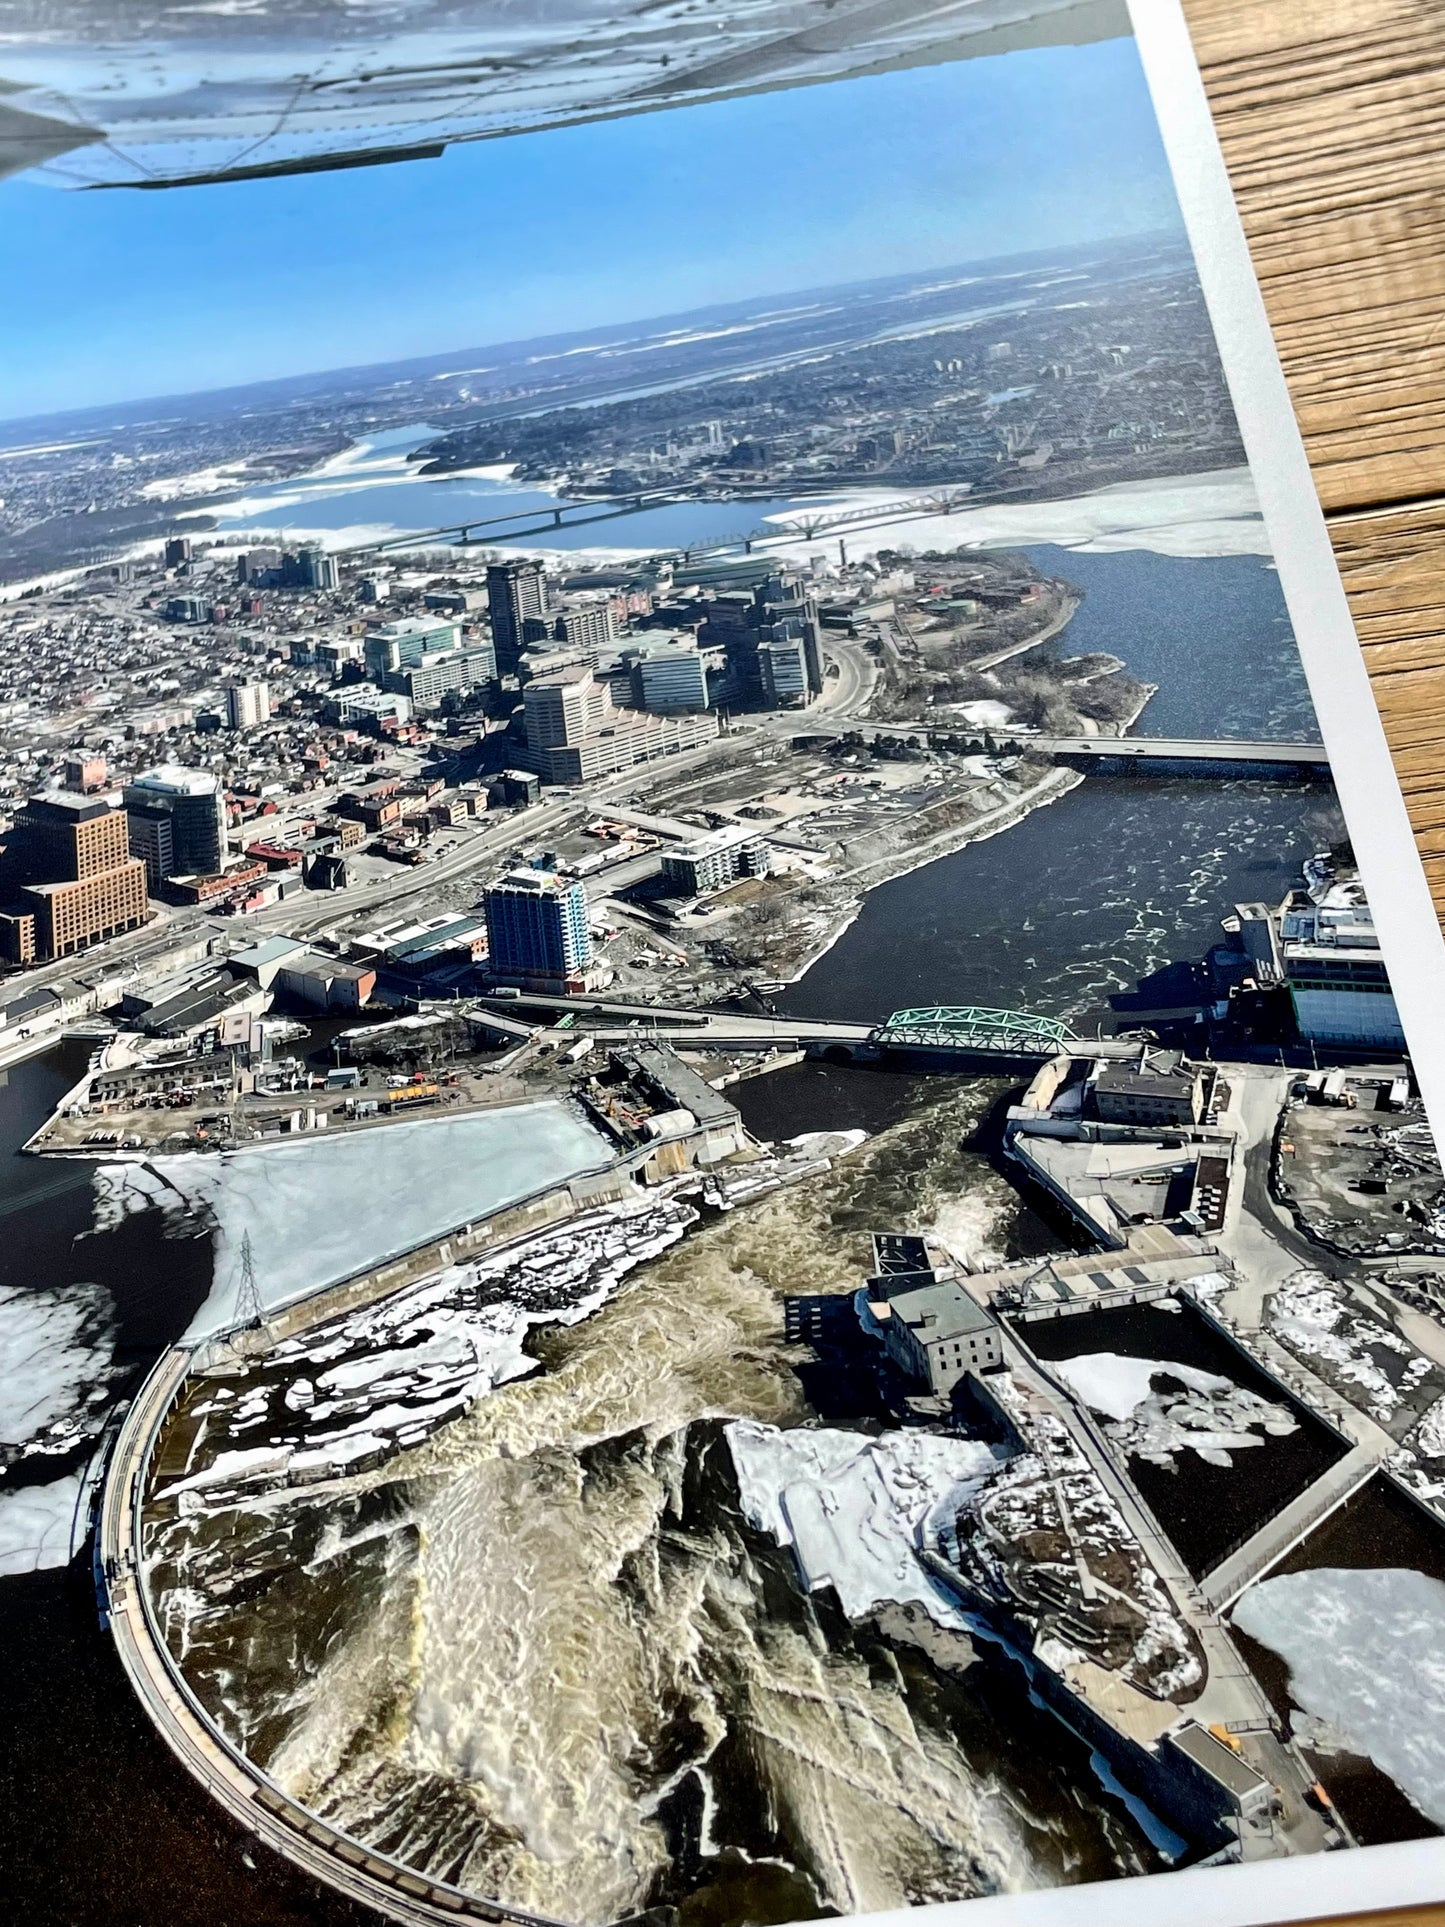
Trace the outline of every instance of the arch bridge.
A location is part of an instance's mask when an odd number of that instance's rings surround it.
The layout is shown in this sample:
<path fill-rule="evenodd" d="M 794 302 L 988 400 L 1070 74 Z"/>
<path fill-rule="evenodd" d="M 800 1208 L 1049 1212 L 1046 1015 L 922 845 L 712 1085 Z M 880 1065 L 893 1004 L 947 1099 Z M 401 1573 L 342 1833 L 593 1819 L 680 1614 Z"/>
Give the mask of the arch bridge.
<path fill-rule="evenodd" d="M 984 1052 L 1013 1057 L 1050 1058 L 1068 1047 L 1074 1036 L 1065 1022 L 1025 1012 L 972 1006 L 932 1006 L 898 1010 L 874 1031 L 870 1041 L 884 1048 L 909 1048 L 939 1051 Z"/>

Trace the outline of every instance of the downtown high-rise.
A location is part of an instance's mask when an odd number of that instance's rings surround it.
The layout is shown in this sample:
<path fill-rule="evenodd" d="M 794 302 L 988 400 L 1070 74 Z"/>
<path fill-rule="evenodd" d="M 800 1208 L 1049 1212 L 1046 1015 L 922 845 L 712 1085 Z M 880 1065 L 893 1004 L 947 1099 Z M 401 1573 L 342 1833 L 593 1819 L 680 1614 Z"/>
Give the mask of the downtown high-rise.
<path fill-rule="evenodd" d="M 525 626 L 529 618 L 539 622 L 546 617 L 547 597 L 543 566 L 539 561 L 515 560 L 488 566 L 486 579 L 492 637 L 498 675 L 516 674 L 518 660 L 526 645 Z"/>

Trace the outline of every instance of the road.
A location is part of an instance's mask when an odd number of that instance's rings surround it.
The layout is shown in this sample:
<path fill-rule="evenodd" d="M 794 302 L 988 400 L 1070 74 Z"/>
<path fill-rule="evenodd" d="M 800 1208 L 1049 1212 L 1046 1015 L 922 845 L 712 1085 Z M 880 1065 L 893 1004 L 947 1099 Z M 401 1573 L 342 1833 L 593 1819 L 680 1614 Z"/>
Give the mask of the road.
<path fill-rule="evenodd" d="M 808 1044 L 853 1046 L 867 1043 L 873 1033 L 873 1025 L 807 1018 L 753 1017 L 702 1009 L 647 1006 L 594 997 L 555 997 L 528 994 L 504 1001 L 506 1013 L 539 1013 L 539 1022 L 552 1012 L 574 1018 L 573 1031 L 584 1028 L 598 1042 L 679 1042 L 693 1049 L 797 1048 Z"/>
<path fill-rule="evenodd" d="M 824 711 L 833 716 L 855 718 L 863 712 L 871 701 L 878 677 L 878 667 L 873 657 L 862 643 L 829 631 L 824 637 L 822 651 L 826 663 L 838 667 L 837 677 L 825 676 L 823 689 L 815 705 L 815 711 Z"/>
<path fill-rule="evenodd" d="M 1220 1297 L 1220 1308 L 1244 1330 L 1256 1330 L 1262 1322 L 1264 1298 L 1302 1268 L 1320 1269 L 1322 1254 L 1299 1233 L 1288 1213 L 1269 1194 L 1269 1169 L 1275 1129 L 1296 1072 L 1262 1066 L 1231 1064 L 1224 1075 L 1231 1088 L 1231 1103 L 1223 1121 L 1236 1124 L 1238 1134 L 1223 1227 L 1217 1237 L 1219 1248 L 1237 1267 L 1238 1284 Z"/>
<path fill-rule="evenodd" d="M 1201 1582 L 1201 1591 L 1216 1612 L 1225 1612 L 1246 1589 L 1263 1577 L 1321 1524 L 1367 1484 L 1378 1470 L 1393 1443 L 1383 1433 L 1375 1442 L 1358 1444 L 1276 1514 L 1241 1547 L 1210 1571 Z"/>
<path fill-rule="evenodd" d="M 168 1350 L 148 1376 L 123 1420 L 105 1477 L 98 1528 L 98 1552 L 103 1571 L 110 1626 L 121 1664 L 150 1720 L 180 1762 L 245 1830 L 317 1879 L 389 1919 L 428 1927 L 455 1920 L 556 1927 L 538 1916 L 496 1905 L 441 1881 L 424 1878 L 309 1814 L 228 1742 L 205 1713 L 176 1666 L 155 1616 L 144 1574 L 140 1517 L 158 1430 L 195 1362 L 188 1347 Z"/>

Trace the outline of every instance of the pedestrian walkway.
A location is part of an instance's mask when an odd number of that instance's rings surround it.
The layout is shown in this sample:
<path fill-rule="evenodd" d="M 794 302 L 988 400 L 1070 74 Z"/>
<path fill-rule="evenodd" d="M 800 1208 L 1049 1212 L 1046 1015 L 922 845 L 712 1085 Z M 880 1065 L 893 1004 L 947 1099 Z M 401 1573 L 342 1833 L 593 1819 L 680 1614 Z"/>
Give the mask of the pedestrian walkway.
<path fill-rule="evenodd" d="M 1203 1579 L 1200 1590 L 1216 1612 L 1223 1612 L 1249 1586 L 1262 1577 L 1372 1478 L 1385 1458 L 1385 1450 L 1377 1440 L 1356 1445 Z"/>

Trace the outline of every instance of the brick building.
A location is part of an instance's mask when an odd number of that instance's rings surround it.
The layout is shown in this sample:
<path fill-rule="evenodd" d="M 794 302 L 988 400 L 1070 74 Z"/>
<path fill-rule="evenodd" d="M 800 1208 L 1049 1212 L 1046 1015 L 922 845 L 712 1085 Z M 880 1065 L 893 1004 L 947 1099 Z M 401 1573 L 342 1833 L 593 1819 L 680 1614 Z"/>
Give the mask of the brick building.
<path fill-rule="evenodd" d="M 67 792 L 32 798 L 18 814 L 5 844 L 3 875 L 8 902 L 0 919 L 0 945 L 11 962 L 24 963 L 61 957 L 140 926 L 147 916 L 146 864 L 129 853 L 127 814 L 102 799 Z"/>

